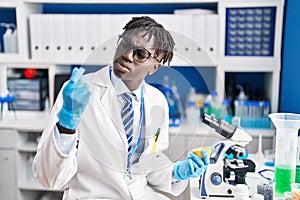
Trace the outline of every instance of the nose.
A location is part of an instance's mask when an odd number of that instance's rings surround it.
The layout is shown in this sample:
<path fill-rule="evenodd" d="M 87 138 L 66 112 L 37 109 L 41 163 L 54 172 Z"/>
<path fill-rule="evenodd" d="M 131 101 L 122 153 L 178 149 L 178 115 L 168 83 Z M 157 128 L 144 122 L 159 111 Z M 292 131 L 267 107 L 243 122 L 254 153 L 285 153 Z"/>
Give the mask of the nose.
<path fill-rule="evenodd" d="M 133 62 L 133 50 L 129 50 L 123 54 L 123 58 L 124 58 L 129 61 L 132 62 Z"/>

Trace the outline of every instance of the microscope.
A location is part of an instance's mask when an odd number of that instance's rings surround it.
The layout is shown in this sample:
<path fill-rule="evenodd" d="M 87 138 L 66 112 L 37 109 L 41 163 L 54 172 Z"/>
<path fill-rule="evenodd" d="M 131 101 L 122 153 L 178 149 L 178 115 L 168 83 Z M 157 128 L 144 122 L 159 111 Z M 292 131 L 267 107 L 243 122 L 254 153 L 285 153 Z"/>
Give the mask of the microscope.
<path fill-rule="evenodd" d="M 246 152 L 246 146 L 251 140 L 252 142 L 252 137 L 248 133 L 242 129 L 231 124 L 222 119 L 217 119 L 209 115 L 204 113 L 202 120 L 203 122 L 212 128 L 218 133 L 226 139 L 221 141 L 214 145 L 214 149 L 210 157 L 210 163 L 204 173 L 200 178 L 199 182 L 200 196 L 201 198 L 216 197 L 234 197 L 235 193 L 235 186 L 238 184 L 246 184 L 246 180 L 245 180 L 247 172 L 255 172 L 255 163 L 251 160 L 246 158 L 245 154 Z"/>

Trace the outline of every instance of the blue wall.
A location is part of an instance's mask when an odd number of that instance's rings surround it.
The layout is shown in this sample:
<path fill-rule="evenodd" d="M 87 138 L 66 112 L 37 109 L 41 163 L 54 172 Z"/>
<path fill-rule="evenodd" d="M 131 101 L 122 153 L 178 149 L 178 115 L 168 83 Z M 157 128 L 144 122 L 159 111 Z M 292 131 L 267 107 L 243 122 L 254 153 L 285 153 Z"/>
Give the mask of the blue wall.
<path fill-rule="evenodd" d="M 300 14 L 299 10 L 300 6 L 300 0 L 286 0 L 285 20 L 284 35 L 283 39 L 282 62 L 282 69 L 281 80 L 280 95 L 279 112 L 287 112 L 300 113 L 300 89 L 299 91 L 300 83 Z"/>

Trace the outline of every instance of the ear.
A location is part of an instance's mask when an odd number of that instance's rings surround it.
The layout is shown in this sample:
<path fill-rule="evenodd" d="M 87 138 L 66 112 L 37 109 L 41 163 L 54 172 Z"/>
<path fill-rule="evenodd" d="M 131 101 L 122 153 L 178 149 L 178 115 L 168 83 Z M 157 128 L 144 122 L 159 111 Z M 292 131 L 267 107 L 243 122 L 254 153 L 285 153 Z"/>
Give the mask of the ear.
<path fill-rule="evenodd" d="M 151 75 L 157 71 L 161 66 L 161 64 L 157 64 L 155 65 L 149 70 L 148 74 Z"/>

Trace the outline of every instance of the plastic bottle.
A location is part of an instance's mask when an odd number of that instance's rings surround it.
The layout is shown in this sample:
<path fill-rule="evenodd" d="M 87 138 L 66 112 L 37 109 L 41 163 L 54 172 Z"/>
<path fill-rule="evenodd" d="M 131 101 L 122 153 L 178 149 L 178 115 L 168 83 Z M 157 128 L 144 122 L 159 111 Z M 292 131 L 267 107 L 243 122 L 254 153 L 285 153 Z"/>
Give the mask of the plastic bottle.
<path fill-rule="evenodd" d="M 188 96 L 187 97 L 187 102 L 185 110 L 186 118 L 187 123 L 190 124 L 194 124 L 199 122 L 200 118 L 200 111 L 198 107 L 197 108 L 196 96 L 195 89 L 192 87 L 189 92 Z"/>
<path fill-rule="evenodd" d="M 182 108 L 180 99 L 180 95 L 179 95 L 177 87 L 175 83 L 175 81 L 172 81 L 171 87 L 172 93 L 172 98 L 175 104 L 174 107 L 174 111 L 172 115 L 173 121 L 172 126 L 179 126 L 181 122 L 181 118 Z"/>
<path fill-rule="evenodd" d="M 243 86 L 239 85 L 235 86 L 239 89 L 240 89 L 240 92 L 237 98 L 239 101 L 243 101 L 248 99 L 247 95 L 245 94 Z"/>
<path fill-rule="evenodd" d="M 17 53 L 18 51 L 17 31 L 17 29 L 16 28 L 14 32 L 13 28 L 16 26 L 13 24 L 1 23 L 0 26 L 2 26 L 6 28 L 6 30 L 4 34 L 3 35 L 3 40 L 4 52 L 7 53 Z"/>
<path fill-rule="evenodd" d="M 171 88 L 172 91 L 178 100 L 180 101 L 180 94 L 178 93 L 178 89 L 176 84 L 175 81 L 172 81 Z"/>
<path fill-rule="evenodd" d="M 227 99 L 225 99 L 222 104 L 220 114 L 220 118 L 221 118 L 230 123 L 232 122 L 232 111 L 230 105 L 230 101 Z"/>
<path fill-rule="evenodd" d="M 165 86 L 161 84 L 152 83 L 151 85 L 155 87 L 163 93 L 167 101 L 169 109 L 169 126 L 179 126 L 181 123 L 181 119 L 182 113 L 180 101 L 178 100 L 170 88 Z"/>
<path fill-rule="evenodd" d="M 212 111 L 211 104 L 211 100 L 212 98 L 210 94 L 208 95 L 207 95 L 204 101 L 203 109 L 204 113 L 208 113 L 206 114 L 211 115 Z"/>
<path fill-rule="evenodd" d="M 177 99 L 171 90 L 172 89 L 166 88 L 164 88 L 164 94 L 167 100 L 169 108 L 169 126 L 179 126 L 181 121 L 181 115 L 179 107 L 179 103 Z"/>
<path fill-rule="evenodd" d="M 199 110 L 200 114 L 200 116 L 203 114 L 204 110 L 204 103 L 205 95 L 203 94 L 196 94 L 196 105 Z"/>
<path fill-rule="evenodd" d="M 16 28 L 15 29 L 12 34 L 11 41 L 11 45 L 10 43 L 11 47 L 11 53 L 18 53 L 18 32 Z"/>
<path fill-rule="evenodd" d="M 212 99 L 211 100 L 211 107 L 212 111 L 211 111 L 212 113 L 210 114 L 216 118 L 219 118 L 220 116 L 221 106 L 217 98 L 218 98 L 217 95 L 218 95 L 216 91 L 212 91 L 211 94 Z"/>
<path fill-rule="evenodd" d="M 262 117 L 267 118 L 268 118 L 268 116 L 270 113 L 270 102 L 268 101 L 263 101 L 262 116 Z"/>
<path fill-rule="evenodd" d="M 300 183 L 300 128 L 298 131 L 298 137 L 297 150 L 297 154 L 296 159 L 297 157 L 296 164 L 296 174 L 295 181 L 296 183 Z"/>

